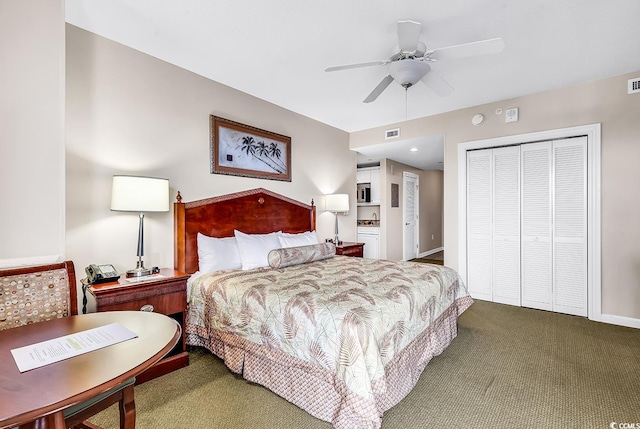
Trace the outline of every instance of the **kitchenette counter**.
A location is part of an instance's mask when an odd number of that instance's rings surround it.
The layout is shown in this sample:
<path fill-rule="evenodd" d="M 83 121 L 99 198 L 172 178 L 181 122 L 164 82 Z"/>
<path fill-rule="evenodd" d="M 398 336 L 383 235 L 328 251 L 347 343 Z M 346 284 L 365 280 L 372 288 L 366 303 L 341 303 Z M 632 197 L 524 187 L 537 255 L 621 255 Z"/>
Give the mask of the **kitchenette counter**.
<path fill-rule="evenodd" d="M 357 220 L 357 226 L 360 227 L 379 227 L 380 225 L 380 221 L 378 220 Z"/>

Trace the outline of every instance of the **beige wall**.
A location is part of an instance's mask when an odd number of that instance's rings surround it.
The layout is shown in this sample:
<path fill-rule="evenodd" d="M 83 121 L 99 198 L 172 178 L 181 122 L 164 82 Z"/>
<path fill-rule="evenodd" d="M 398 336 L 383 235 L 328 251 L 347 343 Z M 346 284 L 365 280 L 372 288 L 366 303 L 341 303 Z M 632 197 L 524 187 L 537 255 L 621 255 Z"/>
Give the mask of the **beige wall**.
<path fill-rule="evenodd" d="M 640 226 L 640 203 L 637 197 L 637 190 L 640 183 L 640 169 L 637 164 L 640 157 L 640 94 L 627 95 L 627 79 L 640 77 L 640 71 L 625 75 L 581 84 L 559 89 L 414 120 L 350 134 L 350 147 L 354 149 L 383 142 L 383 130 L 393 126 L 400 126 L 403 138 L 411 138 L 438 133 L 445 133 L 444 196 L 444 232 L 445 264 L 457 269 L 458 259 L 458 196 L 457 145 L 463 142 L 597 123 L 602 123 L 602 178 L 601 182 L 602 214 L 602 313 L 640 320 Z M 504 108 L 519 107 L 520 121 L 508 124 L 504 123 L 504 113 L 498 116 L 493 112 L 498 108 Z M 476 127 L 471 124 L 472 116 L 479 113 L 487 118 L 481 126 Z"/>
<path fill-rule="evenodd" d="M 420 235 L 419 252 L 422 253 L 443 247 L 443 171 L 438 170 L 420 171 Z"/>
<path fill-rule="evenodd" d="M 347 216 L 339 216 L 341 238 L 348 241 L 356 240 L 356 154 L 348 149 L 348 134 L 212 81 L 73 26 L 67 24 L 67 199 L 67 256 L 75 261 L 80 270 L 90 263 L 111 263 L 122 272 L 135 266 L 138 217 L 135 213 L 110 212 L 111 177 L 115 174 L 147 175 L 169 178 L 172 198 L 179 189 L 185 202 L 258 187 L 263 187 L 303 202 L 315 200 L 318 206 L 318 234 L 321 239 L 333 236 L 334 214 L 323 212 L 323 194 L 336 192 L 349 193 L 352 209 Z M 210 174 L 209 114 L 219 116 L 288 136 L 292 138 L 292 183 Z M 145 216 L 145 261 L 147 266 L 173 266 L 173 222 L 171 213 L 150 213 Z"/>
<path fill-rule="evenodd" d="M 61 261 L 64 254 L 64 51 L 64 0 L 1 0 L 0 6 L 0 159 L 0 266 L 9 266 Z"/>

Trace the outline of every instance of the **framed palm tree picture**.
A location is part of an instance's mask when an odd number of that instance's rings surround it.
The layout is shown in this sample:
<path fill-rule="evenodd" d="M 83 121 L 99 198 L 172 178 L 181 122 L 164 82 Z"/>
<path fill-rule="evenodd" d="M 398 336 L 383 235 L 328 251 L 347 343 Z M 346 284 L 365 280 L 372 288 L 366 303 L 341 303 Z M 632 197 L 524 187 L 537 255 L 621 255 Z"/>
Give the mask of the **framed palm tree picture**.
<path fill-rule="evenodd" d="M 211 135 L 211 173 L 285 181 L 291 181 L 291 138 L 286 136 L 267 131 L 219 117 L 210 115 Z"/>

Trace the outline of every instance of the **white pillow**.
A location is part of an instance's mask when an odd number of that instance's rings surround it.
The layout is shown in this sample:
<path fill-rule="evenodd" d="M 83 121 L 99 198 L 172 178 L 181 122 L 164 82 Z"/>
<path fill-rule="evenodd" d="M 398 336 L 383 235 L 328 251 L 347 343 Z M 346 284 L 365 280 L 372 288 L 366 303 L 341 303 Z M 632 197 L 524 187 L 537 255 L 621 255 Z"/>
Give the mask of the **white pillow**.
<path fill-rule="evenodd" d="M 281 232 L 277 232 L 266 234 L 246 234 L 234 229 L 234 234 L 239 248 L 243 271 L 256 268 L 269 266 L 268 259 L 268 255 L 271 250 L 281 247 L 278 237 Z"/>
<path fill-rule="evenodd" d="M 242 269 L 242 264 L 239 248 L 235 237 L 221 238 L 210 237 L 200 233 L 197 233 L 197 240 L 199 272 L 207 273 L 221 270 L 238 269 Z"/>
<path fill-rule="evenodd" d="M 280 244 L 282 248 L 287 248 L 304 246 L 320 244 L 315 231 L 311 231 L 298 234 L 291 234 L 283 233 L 278 237 Z"/>

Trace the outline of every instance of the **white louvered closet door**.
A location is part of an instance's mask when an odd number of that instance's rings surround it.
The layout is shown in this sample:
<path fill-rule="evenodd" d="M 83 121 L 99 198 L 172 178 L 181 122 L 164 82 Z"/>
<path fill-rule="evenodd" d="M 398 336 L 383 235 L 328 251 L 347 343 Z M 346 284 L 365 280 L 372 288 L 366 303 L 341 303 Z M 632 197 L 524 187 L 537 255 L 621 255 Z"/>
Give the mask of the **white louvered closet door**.
<path fill-rule="evenodd" d="M 520 266 L 521 262 L 520 253 L 520 146 L 513 146 L 493 149 L 493 288 L 492 293 L 494 302 L 521 306 Z"/>
<path fill-rule="evenodd" d="M 493 266 L 492 247 L 492 149 L 467 152 L 467 286 L 472 297 L 492 301 Z"/>
<path fill-rule="evenodd" d="M 522 242 L 521 277 L 522 306 L 546 310 L 553 310 L 552 277 L 552 191 L 551 183 L 552 175 L 552 142 L 543 142 L 521 145 L 522 185 L 521 207 L 522 215 L 522 229 L 521 238 Z"/>
<path fill-rule="evenodd" d="M 587 316 L 587 218 L 586 214 L 587 194 L 586 178 L 587 144 L 586 136 L 553 141 L 554 175 L 553 254 L 553 311 L 582 316 Z"/>

